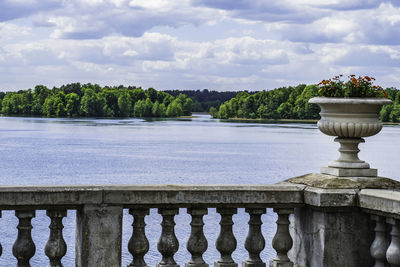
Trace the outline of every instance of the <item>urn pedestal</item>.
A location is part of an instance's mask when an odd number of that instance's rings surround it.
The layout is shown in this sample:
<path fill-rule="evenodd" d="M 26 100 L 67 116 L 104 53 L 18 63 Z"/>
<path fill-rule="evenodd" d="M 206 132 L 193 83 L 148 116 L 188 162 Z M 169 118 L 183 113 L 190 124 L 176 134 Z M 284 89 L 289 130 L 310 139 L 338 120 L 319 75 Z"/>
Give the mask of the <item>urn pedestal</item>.
<path fill-rule="evenodd" d="M 366 141 L 362 138 L 376 135 L 382 128 L 382 124 L 379 120 L 379 113 L 382 106 L 388 104 L 392 104 L 391 100 L 384 98 L 342 98 L 314 97 L 309 100 L 309 103 L 319 104 L 321 110 L 320 114 L 321 118 L 318 122 L 318 127 L 320 131 L 329 136 L 336 136 L 334 141 L 340 143 L 339 151 L 340 155 L 338 159 L 331 162 L 325 167 L 321 167 L 321 173 L 345 177 L 377 177 L 377 169 L 370 168 L 370 164 L 358 158 L 358 144 Z"/>

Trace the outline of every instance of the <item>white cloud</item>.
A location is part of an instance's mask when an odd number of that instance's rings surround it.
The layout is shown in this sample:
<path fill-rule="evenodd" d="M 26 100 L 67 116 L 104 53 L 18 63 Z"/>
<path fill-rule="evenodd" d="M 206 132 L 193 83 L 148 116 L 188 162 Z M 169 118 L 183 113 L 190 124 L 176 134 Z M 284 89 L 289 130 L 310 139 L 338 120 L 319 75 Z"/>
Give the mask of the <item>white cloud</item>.
<path fill-rule="evenodd" d="M 57 0 L 26 0 L 28 1 L 22 0 L 2 0 L 0 3 L 0 21 L 6 21 L 20 18 L 24 17 L 40 12 L 44 12 L 52 10 L 61 7 L 61 2 Z"/>
<path fill-rule="evenodd" d="M 31 29 L 29 27 L 25 26 L 21 26 L 10 23 L 4 22 L 0 22 L 0 42 L 4 42 L 7 41 L 26 36 L 30 33 Z"/>
<path fill-rule="evenodd" d="M 159 89 L 189 89 L 208 88 L 220 90 L 260 89 L 314 82 L 342 73 L 356 73 L 374 75 L 385 86 L 400 86 L 400 8 L 394 1 L 362 0 L 301 0 L 297 1 L 215 0 L 73 0 L 66 1 L 44 0 L 14 1 L 7 0 L 0 2 L 0 36 L 0 88 L 18 89 L 31 87 L 38 83 L 44 83 L 50 86 L 79 81 L 106 84 L 128 84 L 146 87 L 153 86 Z"/>

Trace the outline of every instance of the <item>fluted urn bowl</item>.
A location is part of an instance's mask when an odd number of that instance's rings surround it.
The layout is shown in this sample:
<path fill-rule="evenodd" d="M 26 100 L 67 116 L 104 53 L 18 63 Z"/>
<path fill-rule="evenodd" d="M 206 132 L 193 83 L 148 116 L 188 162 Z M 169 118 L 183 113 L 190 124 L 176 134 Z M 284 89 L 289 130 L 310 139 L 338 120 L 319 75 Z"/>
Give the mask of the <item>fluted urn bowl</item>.
<path fill-rule="evenodd" d="M 367 137 L 375 135 L 380 132 L 382 128 L 382 124 L 379 120 L 379 115 L 382 105 L 391 104 L 391 100 L 384 98 L 342 98 L 320 97 L 314 97 L 309 100 L 309 103 L 319 104 L 321 110 L 320 114 L 321 118 L 318 122 L 318 127 L 320 131 L 329 136 L 337 136 L 335 141 L 340 143 L 339 151 L 340 155 L 339 159 L 332 162 L 326 167 L 321 168 L 321 173 L 330 174 L 338 176 L 377 176 L 377 169 L 371 169 L 368 163 L 361 161 L 358 157 L 358 144 L 366 141 L 361 137 Z"/>
<path fill-rule="evenodd" d="M 321 109 L 320 114 L 321 118 L 318 122 L 318 128 L 326 135 L 350 138 L 357 138 L 373 136 L 380 132 L 382 128 L 382 124 L 379 120 L 379 113 L 383 105 L 392 104 L 391 100 L 384 98 L 341 98 L 319 97 L 315 97 L 309 100 L 309 103 L 314 103 L 319 105 Z"/>

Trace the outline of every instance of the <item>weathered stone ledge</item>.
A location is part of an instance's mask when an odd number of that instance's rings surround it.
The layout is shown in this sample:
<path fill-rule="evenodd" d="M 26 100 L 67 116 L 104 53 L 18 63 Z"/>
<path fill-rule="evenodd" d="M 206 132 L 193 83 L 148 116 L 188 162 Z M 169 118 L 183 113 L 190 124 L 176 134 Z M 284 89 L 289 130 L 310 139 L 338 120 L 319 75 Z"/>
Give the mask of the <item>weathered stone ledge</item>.
<path fill-rule="evenodd" d="M 87 204 L 98 205 L 121 205 L 125 206 L 134 205 L 178 205 L 181 207 L 188 207 L 192 205 L 204 205 L 210 207 L 222 205 L 233 205 L 256 204 L 271 206 L 283 204 L 287 207 L 290 203 L 295 207 L 304 203 L 303 196 L 304 185 L 287 184 L 283 185 L 277 184 L 272 185 L 103 185 L 87 186 L 83 185 L 79 186 L 0 186 L 0 209 L 15 209 L 19 206 L 51 206 L 55 205 L 76 206 Z"/>
<path fill-rule="evenodd" d="M 292 178 L 287 180 L 287 182 L 295 184 L 302 184 L 308 186 L 319 188 L 330 189 L 385 189 L 400 190 L 400 182 L 384 177 L 339 177 L 331 175 L 316 173 L 312 173 Z"/>
<path fill-rule="evenodd" d="M 359 206 L 362 208 L 374 211 L 378 211 L 380 213 L 394 214 L 396 218 L 400 218 L 400 192 L 396 191 L 377 189 L 362 189 L 359 194 Z"/>

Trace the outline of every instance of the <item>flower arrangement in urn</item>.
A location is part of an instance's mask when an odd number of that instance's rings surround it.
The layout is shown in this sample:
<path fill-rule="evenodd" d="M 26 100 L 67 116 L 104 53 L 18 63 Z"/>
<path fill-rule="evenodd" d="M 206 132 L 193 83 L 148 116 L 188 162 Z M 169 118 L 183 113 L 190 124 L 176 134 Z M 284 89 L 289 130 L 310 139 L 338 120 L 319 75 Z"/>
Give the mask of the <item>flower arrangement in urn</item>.
<path fill-rule="evenodd" d="M 342 74 L 341 74 L 331 79 L 327 80 L 323 80 L 318 84 L 319 88 L 318 92 L 321 96 L 326 97 L 335 97 L 346 98 L 350 97 L 371 98 L 377 98 L 388 97 L 386 93 L 381 86 L 377 85 L 373 85 L 375 78 L 367 76 L 361 77 L 360 75 L 358 78 L 353 74 L 347 77 L 350 79 L 346 82 L 341 80 Z"/>
<path fill-rule="evenodd" d="M 377 169 L 371 169 L 369 164 L 363 161 L 358 158 L 358 144 L 366 141 L 362 138 L 372 136 L 380 132 L 382 128 L 382 124 L 379 120 L 379 113 L 382 106 L 391 103 L 382 87 L 373 84 L 374 78 L 367 76 L 357 78 L 353 75 L 348 76 L 349 80 L 345 82 L 340 79 L 344 75 L 339 75 L 331 79 L 322 81 L 318 84 L 320 97 L 311 98 L 308 102 L 318 104 L 321 109 L 320 114 L 321 118 L 318 122 L 318 128 L 325 134 L 332 136 L 336 136 L 335 141 L 340 143 L 340 156 L 337 160 L 330 162 L 328 166 L 321 168 L 321 173 L 338 176 L 355 177 L 377 177 Z"/>

